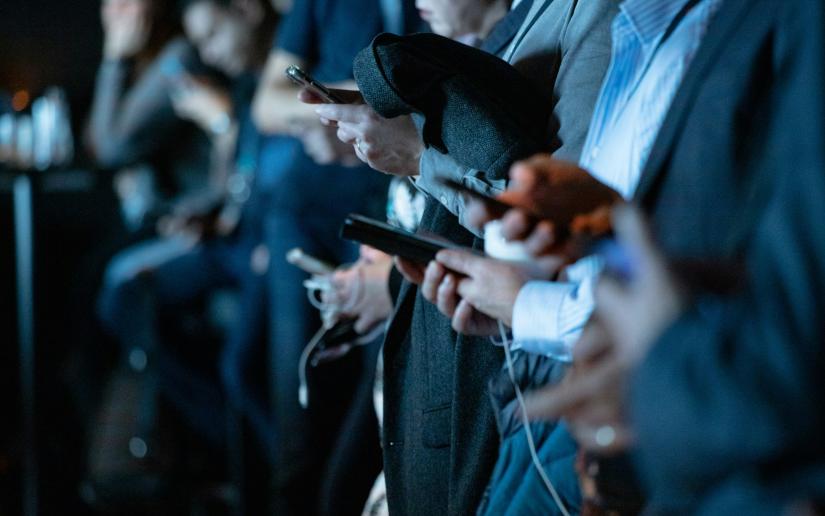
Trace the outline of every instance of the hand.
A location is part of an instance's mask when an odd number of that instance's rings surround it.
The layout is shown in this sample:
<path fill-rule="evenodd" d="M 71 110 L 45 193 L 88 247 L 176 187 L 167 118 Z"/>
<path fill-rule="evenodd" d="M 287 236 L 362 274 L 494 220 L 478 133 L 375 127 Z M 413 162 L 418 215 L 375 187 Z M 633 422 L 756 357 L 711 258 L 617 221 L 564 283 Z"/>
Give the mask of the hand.
<path fill-rule="evenodd" d="M 137 55 L 147 44 L 151 30 L 151 18 L 148 8 L 147 3 L 133 0 L 105 0 L 101 8 L 101 15 L 104 32 L 104 58 L 112 60 L 126 59 Z"/>
<path fill-rule="evenodd" d="M 340 315 L 346 318 L 356 318 L 354 328 L 356 332 L 362 335 L 367 334 L 391 315 L 393 306 L 388 286 L 388 280 L 393 261 L 391 256 L 375 251 L 363 257 L 351 267 L 337 270 L 331 277 L 332 291 L 324 294 L 323 300 L 326 305 L 333 305 Z"/>
<path fill-rule="evenodd" d="M 666 263 L 653 243 L 642 217 L 634 208 L 623 207 L 615 210 L 613 223 L 617 236 L 626 248 L 633 251 L 633 276 L 625 285 L 613 279 L 602 277 L 596 289 L 596 309 L 593 317 L 574 348 L 574 371 L 563 385 L 546 389 L 527 398 L 527 412 L 531 418 L 552 419 L 564 416 L 569 420 L 579 442 L 586 448 L 603 453 L 610 453 L 624 449 L 632 442 L 632 433 L 624 422 L 623 394 L 628 377 L 639 362 L 644 358 L 653 342 L 681 311 L 684 304 L 683 289 L 670 273 Z"/>
<path fill-rule="evenodd" d="M 609 455 L 621 452 L 633 444 L 633 433 L 625 422 L 623 396 L 629 372 L 629 365 L 615 353 L 609 337 L 598 317 L 593 317 L 584 330 L 581 337 L 574 347 L 574 364 L 561 384 L 547 387 L 528 394 L 525 400 L 526 412 L 529 419 L 555 420 L 564 417 L 575 438 L 584 449 L 600 455 Z"/>
<path fill-rule="evenodd" d="M 482 336 L 491 336 L 498 334 L 498 324 L 497 320 L 477 310 L 466 300 L 460 298 L 457 290 L 460 276 L 447 270 L 444 266 L 434 260 L 427 266 L 421 288 L 422 294 L 427 300 L 436 305 L 441 313 L 451 319 L 452 327 L 456 332 L 467 335 Z"/>
<path fill-rule="evenodd" d="M 517 163 L 511 168 L 509 189 L 498 197 L 502 200 L 521 208 L 509 211 L 502 219 L 504 237 L 511 240 L 524 240 L 528 248 L 535 256 L 558 251 L 557 235 L 568 233 L 604 234 L 609 230 L 609 208 L 622 198 L 619 194 L 594 178 L 586 171 L 574 164 L 556 160 L 547 155 L 538 155 L 526 161 Z M 481 203 L 472 202 L 469 209 L 468 220 L 479 228 L 493 217 Z"/>
<path fill-rule="evenodd" d="M 221 227 L 221 218 L 225 204 L 222 196 L 209 194 L 201 196 L 195 196 L 179 200 L 172 209 L 170 213 L 163 216 L 158 220 L 157 229 L 159 234 L 166 237 L 178 235 L 186 236 L 196 241 L 215 236 L 225 234 Z"/>
<path fill-rule="evenodd" d="M 671 272 L 667 263 L 654 242 L 643 216 L 636 208 L 625 206 L 614 210 L 613 223 L 619 243 L 624 247 L 631 260 L 631 278 L 626 282 L 604 275 L 597 285 L 595 295 L 597 312 L 622 358 L 628 363 L 635 364 L 642 360 L 654 342 L 682 311 L 686 302 L 686 290 Z"/>
<path fill-rule="evenodd" d="M 351 167 L 361 164 L 351 146 L 343 143 L 337 137 L 335 128 L 316 123 L 309 126 L 296 126 L 295 136 L 301 140 L 305 151 L 316 163 L 323 165 L 338 163 Z"/>
<path fill-rule="evenodd" d="M 343 142 L 352 146 L 358 158 L 376 170 L 398 176 L 410 176 L 418 174 L 420 157 L 424 147 L 416 128 L 410 116 L 401 116 L 390 119 L 383 118 L 370 107 L 364 103 L 358 92 L 349 92 L 345 98 L 351 102 L 347 104 L 320 104 L 316 109 L 316 113 L 320 116 L 322 123 L 337 127 L 337 136 Z M 300 99 L 308 103 L 317 103 L 319 99 L 307 90 L 303 90 Z M 338 95 L 342 90 L 335 90 Z"/>
<path fill-rule="evenodd" d="M 172 104 L 175 111 L 180 118 L 192 121 L 207 133 L 218 135 L 228 132 L 231 127 L 232 101 L 227 91 L 204 79 L 183 74 L 173 87 L 171 95 Z"/>
<path fill-rule="evenodd" d="M 455 319 L 455 314 L 448 314 L 453 305 L 457 307 L 456 296 L 480 312 L 493 319 L 502 321 L 508 326 L 512 324 L 512 310 L 519 292 L 525 283 L 531 280 L 549 280 L 556 276 L 563 263 L 562 258 L 549 256 L 533 262 L 525 263 L 507 262 L 479 256 L 469 251 L 457 250 L 446 250 L 438 253 L 437 258 L 438 264 L 429 266 L 422 288 L 423 294 L 431 301 L 446 309 L 445 314 L 454 316 L 454 325 L 463 322 Z M 443 285 L 442 277 L 449 284 Z M 441 268 L 449 269 L 449 274 Z M 465 318 L 469 314 L 461 313 Z"/>

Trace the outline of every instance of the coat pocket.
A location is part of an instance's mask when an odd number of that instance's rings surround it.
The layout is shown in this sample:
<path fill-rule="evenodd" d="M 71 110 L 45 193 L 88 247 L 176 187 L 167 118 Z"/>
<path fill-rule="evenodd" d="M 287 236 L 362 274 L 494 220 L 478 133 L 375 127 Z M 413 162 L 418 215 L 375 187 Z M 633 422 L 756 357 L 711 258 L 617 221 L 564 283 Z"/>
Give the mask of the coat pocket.
<path fill-rule="evenodd" d="M 450 446 L 452 403 L 448 403 L 424 410 L 422 416 L 422 436 L 424 448 L 442 448 Z"/>

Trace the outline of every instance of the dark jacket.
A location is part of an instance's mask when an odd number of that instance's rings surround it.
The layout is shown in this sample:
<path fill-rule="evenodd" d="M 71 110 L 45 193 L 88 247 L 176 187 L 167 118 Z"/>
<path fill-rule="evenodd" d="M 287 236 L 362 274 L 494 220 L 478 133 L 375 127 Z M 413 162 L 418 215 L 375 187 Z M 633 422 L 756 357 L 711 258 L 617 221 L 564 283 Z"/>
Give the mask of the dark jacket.
<path fill-rule="evenodd" d="M 776 514 L 791 494 L 800 498 L 818 491 L 822 497 L 825 456 L 825 381 L 823 377 L 825 332 L 825 234 L 820 226 L 825 200 L 825 37 L 825 9 L 820 1 L 725 0 L 671 107 L 642 177 L 636 198 L 651 216 L 656 237 L 669 256 L 737 264 L 744 277 L 744 287 L 734 295 L 701 295 L 659 339 L 636 375 L 632 391 L 632 415 L 638 435 L 640 465 L 657 504 L 676 514 L 702 512 L 701 503 L 708 514 L 731 514 L 747 505 L 743 497 L 754 496 L 753 485 L 770 485 L 769 505 L 751 505 Z"/>
<path fill-rule="evenodd" d="M 417 113 L 423 116 L 422 137 L 424 144 L 470 167 L 485 171 L 495 177 L 505 176 L 514 159 L 550 149 L 551 143 L 544 137 L 551 107 L 545 91 L 507 62 L 492 54 L 435 34 L 418 34 L 403 36 L 382 33 L 365 49 L 358 54 L 353 65 L 355 78 L 364 99 L 377 113 L 386 118 Z"/>
<path fill-rule="evenodd" d="M 446 318 L 420 296 L 414 286 L 406 283 L 402 286 L 385 342 L 384 427 L 384 460 L 390 510 L 394 515 L 447 514 L 465 515 L 475 512 L 496 461 L 499 440 L 488 396 L 488 381 L 501 367 L 502 353 L 487 340 L 457 335 Z M 515 59 L 529 57 L 518 51 L 518 44 L 529 43 L 530 55 L 548 58 L 541 70 L 544 75 L 525 75 L 534 79 L 552 74 L 551 82 L 543 85 L 550 107 L 560 105 L 551 100 L 557 73 L 560 81 L 577 85 L 565 98 L 566 106 L 578 105 L 569 125 L 564 116 L 560 123 L 566 128 L 588 126 L 578 118 L 589 118 L 609 57 L 609 17 L 604 17 L 609 2 L 589 2 L 585 5 L 571 0 L 553 0 L 534 4 L 525 23 L 517 33 Z M 429 197 L 420 230 L 436 233 L 461 245 L 478 247 L 482 243 L 461 226 L 448 208 Z M 572 129 L 565 140 L 569 152 L 577 155 L 585 136 Z M 560 60 L 565 51 L 590 57 L 581 70 L 574 64 Z M 510 160 L 527 157 L 528 151 L 523 154 L 510 155 L 496 170 L 501 180 L 505 180 Z M 581 73 L 595 77 L 592 84 L 575 84 Z M 475 142 L 475 132 L 468 129 L 462 138 L 469 143 Z M 560 144 L 555 133 L 547 140 L 551 150 Z M 544 127 L 559 126 L 559 121 L 545 121 Z M 507 46 L 496 40 L 498 50 Z"/>

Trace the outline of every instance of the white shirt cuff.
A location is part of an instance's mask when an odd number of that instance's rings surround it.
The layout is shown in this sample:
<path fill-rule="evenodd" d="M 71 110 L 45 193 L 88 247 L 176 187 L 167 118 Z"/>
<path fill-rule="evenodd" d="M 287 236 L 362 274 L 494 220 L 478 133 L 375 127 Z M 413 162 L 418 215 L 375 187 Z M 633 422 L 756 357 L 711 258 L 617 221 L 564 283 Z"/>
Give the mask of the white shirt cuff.
<path fill-rule="evenodd" d="M 544 282 L 528 282 L 522 289 L 517 297 L 513 313 L 513 334 L 514 342 L 520 348 L 527 352 L 549 356 L 564 361 L 572 361 L 572 349 L 589 317 L 594 305 L 592 292 L 593 277 L 585 277 L 581 283 Z"/>

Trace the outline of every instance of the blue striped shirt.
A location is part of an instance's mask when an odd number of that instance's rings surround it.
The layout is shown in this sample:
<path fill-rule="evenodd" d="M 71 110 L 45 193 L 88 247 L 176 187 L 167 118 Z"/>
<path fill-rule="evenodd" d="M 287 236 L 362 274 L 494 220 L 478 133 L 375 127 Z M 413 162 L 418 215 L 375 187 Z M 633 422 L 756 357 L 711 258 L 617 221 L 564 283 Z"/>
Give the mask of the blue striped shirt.
<path fill-rule="evenodd" d="M 625 0 L 612 25 L 612 56 L 591 121 L 580 164 L 598 179 L 628 198 L 632 197 L 654 142 L 684 76 L 698 49 L 710 23 L 723 0 Z M 602 265 L 593 257 L 588 257 L 567 268 L 567 282 L 529 282 L 519 293 L 513 313 L 513 334 L 515 343 L 527 351 L 569 360 L 572 354 L 572 347 L 593 309 L 593 285 Z"/>

